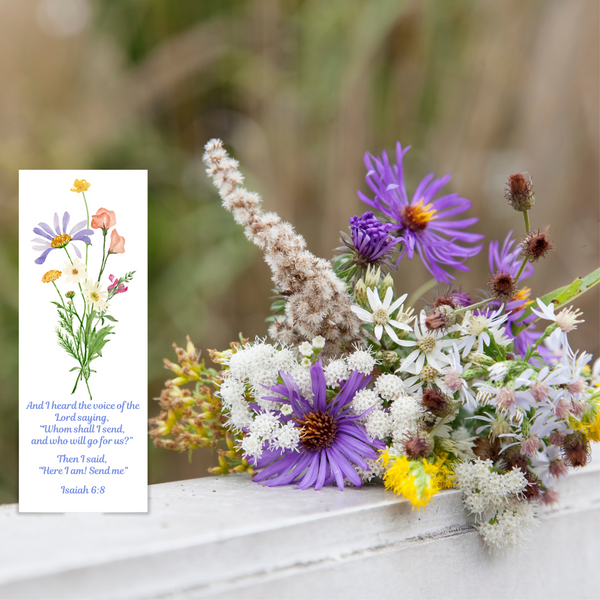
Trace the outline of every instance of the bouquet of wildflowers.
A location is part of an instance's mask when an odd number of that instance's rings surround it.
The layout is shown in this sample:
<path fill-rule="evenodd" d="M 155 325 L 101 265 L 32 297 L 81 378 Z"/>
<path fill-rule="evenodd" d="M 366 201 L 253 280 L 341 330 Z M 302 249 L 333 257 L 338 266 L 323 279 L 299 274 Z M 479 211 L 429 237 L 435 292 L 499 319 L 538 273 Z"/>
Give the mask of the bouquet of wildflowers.
<path fill-rule="evenodd" d="M 450 177 L 426 176 L 409 199 L 405 185 L 402 160 L 408 149 L 397 144 L 395 164 L 384 151 L 381 157 L 364 155 L 370 195 L 358 194 L 371 210 L 353 218 L 332 263 L 308 252 L 304 239 L 274 213 L 263 212 L 259 195 L 246 191 L 237 161 L 230 158 L 218 139 L 207 143 L 204 161 L 226 208 L 245 230 L 246 236 L 263 250 L 277 290 L 269 331 L 270 341 L 241 339 L 225 351 L 209 351 L 219 370 L 207 367 L 188 337 L 187 349 L 176 348 L 178 363 L 164 362 L 175 375 L 160 397 L 161 414 L 150 421 L 155 445 L 180 451 L 227 442 L 212 473 L 249 472 L 257 482 L 267 486 L 294 484 L 299 488 L 355 485 L 377 478 L 420 510 L 443 488 L 459 488 L 464 494 L 464 503 L 487 545 L 502 547 L 521 544 L 539 506 L 559 501 L 555 485 L 571 469 L 588 463 L 591 442 L 600 440 L 600 391 L 596 374 L 589 369 L 590 355 L 571 348 L 567 335 L 583 322 L 580 311 L 566 306 L 600 281 L 600 269 L 557 290 L 535 295 L 522 283 L 553 247 L 547 229 L 533 229 L 529 217 L 535 201 L 531 178 L 521 173 L 509 176 L 505 195 L 511 207 L 523 215 L 526 233 L 518 240 L 511 230 L 503 241 L 490 241 L 488 293 L 477 301 L 463 289 L 450 287 L 420 311 L 407 301 L 406 289 L 397 290 L 390 274 L 402 259 L 419 257 L 433 276 L 432 284 L 453 282 L 449 267 L 466 272 L 465 259 L 481 251 L 481 235 L 466 231 L 477 218 L 451 219 L 469 210 L 471 203 L 457 194 L 441 194 Z M 195 390 L 184 386 L 196 381 Z"/>
<path fill-rule="evenodd" d="M 85 206 L 87 218 L 70 227 L 71 215 L 66 211 L 60 219 L 57 212 L 54 216 L 53 225 L 41 221 L 32 231 L 39 237 L 33 239 L 33 250 L 41 253 L 34 262 L 42 266 L 54 250 L 64 251 L 67 259 L 60 268 L 47 271 L 42 278 L 42 283 L 52 283 L 58 296 L 58 301 L 52 301 L 58 312 L 58 323 L 56 330 L 59 346 L 78 363 L 70 371 L 76 371 L 77 375 L 72 393 L 76 391 L 79 382 L 84 380 L 91 400 L 92 396 L 88 382 L 94 370 L 90 366 L 93 360 L 102 356 L 102 351 L 115 327 L 111 323 L 118 322 L 109 312 L 109 303 L 116 295 L 126 292 L 135 272 L 130 272 L 120 277 L 109 275 L 110 284 L 105 288 L 100 284 L 110 255 L 125 253 L 125 238 L 119 235 L 116 229 L 116 214 L 112 211 L 101 207 L 93 216 L 90 223 L 89 210 L 85 193 L 91 185 L 85 180 L 76 179 L 70 191 L 82 194 Z M 100 230 L 103 236 L 101 261 L 97 278 L 90 275 L 89 250 L 95 230 Z M 62 294 L 56 282 L 64 275 L 61 283 L 66 284 L 67 290 Z M 107 236 L 111 228 L 110 240 L 107 249 Z M 85 260 L 81 252 L 85 246 Z"/>

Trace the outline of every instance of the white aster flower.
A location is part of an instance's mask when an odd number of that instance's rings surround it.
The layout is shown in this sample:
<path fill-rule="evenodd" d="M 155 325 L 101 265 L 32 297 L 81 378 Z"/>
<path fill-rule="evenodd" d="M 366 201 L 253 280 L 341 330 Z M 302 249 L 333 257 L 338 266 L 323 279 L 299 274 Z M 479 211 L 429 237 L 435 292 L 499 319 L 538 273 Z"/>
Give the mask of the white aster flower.
<path fill-rule="evenodd" d="M 582 316 L 583 313 L 578 309 L 574 310 L 572 306 L 570 308 L 561 310 L 558 314 L 555 314 L 555 306 L 552 302 L 547 305 L 539 298 L 537 298 L 537 302 L 539 310 L 532 308 L 532 312 L 536 314 L 540 318 L 556 322 L 559 328 L 563 334 L 567 334 L 577 328 L 577 324 L 585 322 L 584 320 L 578 320 L 578 317 Z"/>
<path fill-rule="evenodd" d="M 477 402 L 474 395 L 465 379 L 462 376 L 464 370 L 470 368 L 470 362 L 463 367 L 461 363 L 461 358 L 456 344 L 453 344 L 452 348 L 447 357 L 450 365 L 444 369 L 444 374 L 442 380 L 447 391 L 453 394 L 459 392 L 459 398 L 469 409 L 474 410 L 477 406 Z"/>
<path fill-rule="evenodd" d="M 508 319 L 508 315 L 502 315 L 503 305 L 498 310 L 488 315 L 481 313 L 477 315 L 470 311 L 467 312 L 460 327 L 461 337 L 458 345 L 463 351 L 462 356 L 466 358 L 477 342 L 477 352 L 482 353 L 485 346 L 489 346 L 491 340 L 490 333 L 496 339 L 497 332 L 493 331 L 497 329 Z"/>
<path fill-rule="evenodd" d="M 452 345 L 453 340 L 449 339 L 443 339 L 444 334 L 438 330 L 431 331 L 427 330 L 425 323 L 426 313 L 422 311 L 419 320 L 415 320 L 414 329 L 416 341 L 407 341 L 404 345 L 417 346 L 402 362 L 399 370 L 405 371 L 414 374 L 420 374 L 426 364 L 440 373 L 444 365 L 448 364 L 448 359 L 443 351 L 445 347 Z"/>
<path fill-rule="evenodd" d="M 65 265 L 64 271 L 65 275 L 64 283 L 71 283 L 78 284 L 87 279 L 88 277 L 86 264 L 81 262 L 76 256 L 72 263 L 69 261 L 65 261 L 64 265 Z"/>
<path fill-rule="evenodd" d="M 535 403 L 535 401 L 529 392 L 516 390 L 511 387 L 505 386 L 498 388 L 493 387 L 485 382 L 476 382 L 474 385 L 486 395 L 487 404 L 495 406 L 498 411 L 508 414 L 512 417 L 522 418 L 522 411 L 527 412 Z M 516 416 L 521 412 L 521 417 Z M 479 401 L 479 392 L 478 394 L 478 403 Z"/>
<path fill-rule="evenodd" d="M 378 291 L 367 287 L 367 295 L 370 307 L 372 312 L 369 312 L 361 307 L 356 305 L 351 307 L 352 311 L 364 322 L 374 324 L 374 334 L 377 340 L 381 340 L 384 329 L 387 334 L 396 344 L 406 346 L 415 344 L 399 339 L 393 328 L 400 329 L 406 331 L 412 330 L 408 324 L 395 320 L 391 318 L 395 310 L 399 308 L 407 296 L 406 293 L 392 303 L 393 293 L 392 287 L 388 289 L 382 303 Z"/>

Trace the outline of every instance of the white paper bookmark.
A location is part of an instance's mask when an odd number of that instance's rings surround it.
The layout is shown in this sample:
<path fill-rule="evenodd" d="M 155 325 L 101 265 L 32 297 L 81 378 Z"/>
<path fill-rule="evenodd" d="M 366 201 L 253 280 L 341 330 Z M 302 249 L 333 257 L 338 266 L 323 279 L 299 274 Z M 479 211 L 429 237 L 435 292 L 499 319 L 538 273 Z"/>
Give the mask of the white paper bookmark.
<path fill-rule="evenodd" d="M 19 512 L 147 512 L 147 171 L 90 170 L 34 171 L 19 171 Z"/>

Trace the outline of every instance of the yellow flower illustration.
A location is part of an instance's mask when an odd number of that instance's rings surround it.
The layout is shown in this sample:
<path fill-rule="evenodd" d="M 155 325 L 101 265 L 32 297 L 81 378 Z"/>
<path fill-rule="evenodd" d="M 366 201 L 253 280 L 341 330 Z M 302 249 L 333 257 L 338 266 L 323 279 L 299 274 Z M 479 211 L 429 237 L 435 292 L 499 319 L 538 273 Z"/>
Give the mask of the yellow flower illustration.
<path fill-rule="evenodd" d="M 84 179 L 80 180 L 79 179 L 75 179 L 73 186 L 70 191 L 78 193 L 83 192 L 88 190 L 91 185 L 91 184 Z"/>
<path fill-rule="evenodd" d="M 42 278 L 42 282 L 47 283 L 52 282 L 58 279 L 62 274 L 62 272 L 58 270 L 50 270 L 44 274 Z"/>

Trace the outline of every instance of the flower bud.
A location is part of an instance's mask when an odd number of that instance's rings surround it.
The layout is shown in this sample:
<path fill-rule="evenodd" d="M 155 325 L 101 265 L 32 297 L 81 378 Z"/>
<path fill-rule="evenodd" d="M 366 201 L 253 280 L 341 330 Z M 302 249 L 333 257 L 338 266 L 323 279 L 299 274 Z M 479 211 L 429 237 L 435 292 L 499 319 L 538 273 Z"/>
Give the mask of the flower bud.
<path fill-rule="evenodd" d="M 75 297 L 75 292 L 73 291 L 67 291 L 65 295 L 68 299 L 71 299 Z"/>
<path fill-rule="evenodd" d="M 394 367 L 398 360 L 398 355 L 393 351 L 384 351 L 382 358 L 383 359 L 382 366 L 389 369 Z"/>
<path fill-rule="evenodd" d="M 508 176 L 507 185 L 505 189 L 505 197 L 511 206 L 516 210 L 522 212 L 527 211 L 532 208 L 535 202 L 535 198 L 531 178 L 524 176 L 527 174 L 517 173 Z"/>
<path fill-rule="evenodd" d="M 356 303 L 364 308 L 367 308 L 368 306 L 367 287 L 361 277 L 356 284 L 354 290 L 354 296 Z"/>
<path fill-rule="evenodd" d="M 368 267 L 365 277 L 365 284 L 367 288 L 377 289 L 380 281 L 381 275 L 381 271 L 380 267 L 374 268 L 376 267 Z"/>
<path fill-rule="evenodd" d="M 385 297 L 385 295 L 388 289 L 393 287 L 394 282 L 390 274 L 388 273 L 384 279 L 381 285 L 380 291 L 380 295 L 381 297 Z"/>

